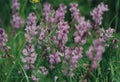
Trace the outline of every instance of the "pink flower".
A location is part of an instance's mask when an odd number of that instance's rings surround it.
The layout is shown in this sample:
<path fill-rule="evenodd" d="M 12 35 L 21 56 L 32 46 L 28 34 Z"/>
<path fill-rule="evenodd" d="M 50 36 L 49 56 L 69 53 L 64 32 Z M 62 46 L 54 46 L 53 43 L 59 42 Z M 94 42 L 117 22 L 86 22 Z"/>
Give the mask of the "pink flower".
<path fill-rule="evenodd" d="M 66 65 L 64 66 L 68 66 L 68 68 L 64 67 L 66 68 L 63 68 L 63 74 L 69 76 L 71 76 L 71 78 L 74 74 L 74 70 L 77 66 L 77 64 L 78 60 L 82 58 L 82 48 L 80 47 L 76 47 L 75 49 L 68 47 L 67 49 L 66 47 L 65 54 L 65 58 L 63 63 Z"/>
<path fill-rule="evenodd" d="M 24 69 L 29 70 L 30 69 L 34 69 L 34 64 L 36 60 L 37 56 L 37 54 L 35 52 L 34 46 L 29 44 L 27 44 L 25 49 L 23 49 L 23 55 L 24 55 L 22 59 L 22 61 L 24 64 Z"/>
<path fill-rule="evenodd" d="M 19 4 L 18 0 L 12 0 L 12 12 L 13 14 L 17 12 L 20 8 L 20 2 Z"/>
<path fill-rule="evenodd" d="M 34 75 L 31 76 L 31 77 L 33 81 L 38 82 L 39 82 L 39 78 L 38 78 Z"/>
<path fill-rule="evenodd" d="M 71 57 L 73 52 L 73 49 L 71 48 L 67 48 L 65 51 L 65 57 L 68 61 Z"/>
<path fill-rule="evenodd" d="M 23 27 L 24 23 L 25 22 L 23 18 L 20 17 L 18 12 L 20 7 L 20 2 L 19 4 L 18 0 L 12 0 L 12 14 L 13 14 L 12 18 L 13 18 L 11 22 L 13 28 L 18 28 Z"/>
<path fill-rule="evenodd" d="M 92 62 L 91 69 L 92 70 L 97 68 L 98 66 L 97 62 L 93 61 L 95 62 Z"/>
<path fill-rule="evenodd" d="M 91 13 L 92 19 L 96 22 L 94 23 L 98 26 L 99 25 L 101 25 L 102 21 L 100 21 L 104 18 L 102 16 L 105 11 L 108 11 L 108 6 L 103 3 L 100 3 Z"/>
<path fill-rule="evenodd" d="M 86 43 L 86 35 L 89 35 L 86 33 L 90 33 L 88 32 L 91 26 L 90 22 L 89 21 L 85 21 L 85 17 L 81 16 L 79 12 L 78 5 L 79 4 L 71 3 L 70 6 L 71 7 L 70 10 L 72 14 L 73 15 L 71 15 L 73 20 L 71 21 L 73 22 L 77 22 L 76 26 L 75 24 L 76 31 L 74 33 L 74 39 L 75 43 L 80 43 L 82 45 Z"/>
<path fill-rule="evenodd" d="M 54 64 L 57 64 L 61 62 L 61 60 L 60 56 L 58 52 L 55 52 L 49 56 L 50 60 L 49 61 L 51 65 L 52 70 L 54 68 Z"/>
<path fill-rule="evenodd" d="M 102 46 L 102 41 L 98 39 L 97 39 L 93 41 L 93 47 L 92 45 L 86 53 L 88 57 L 92 63 L 91 64 L 91 68 L 90 69 L 92 70 L 97 68 L 98 64 L 97 63 L 101 61 L 102 57 L 102 55 L 104 52 L 104 46 Z"/>
<path fill-rule="evenodd" d="M 18 13 L 14 13 L 16 14 L 13 14 L 13 18 L 11 22 L 13 28 L 18 28 L 23 27 L 24 23 L 24 19 L 20 17 Z"/>
<path fill-rule="evenodd" d="M 48 69 L 46 67 L 42 66 L 41 65 L 38 71 L 39 72 L 42 74 L 46 76 L 48 73 Z"/>
<path fill-rule="evenodd" d="M 28 65 L 25 65 L 23 66 L 25 70 L 29 70 L 30 69 Z"/>
<path fill-rule="evenodd" d="M 4 29 L 2 28 L 0 28 L 0 48 L 4 48 L 2 47 L 6 46 L 7 38 L 7 34 L 6 34 Z"/>
<path fill-rule="evenodd" d="M 31 25 L 35 26 L 36 24 L 36 20 L 37 18 L 34 12 L 31 12 L 28 17 L 27 24 L 27 26 L 31 26 Z"/>
<path fill-rule="evenodd" d="M 93 59 L 93 55 L 92 51 L 93 47 L 90 47 L 88 51 L 86 53 L 89 59 L 92 60 Z"/>
<path fill-rule="evenodd" d="M 56 10 L 55 15 L 55 21 L 57 22 L 64 21 L 65 16 L 66 12 L 66 6 L 64 4 L 60 4 L 58 10 Z"/>
<path fill-rule="evenodd" d="M 78 57 L 76 58 L 81 59 L 82 57 L 82 52 L 83 48 L 81 47 L 76 47 L 74 51 L 74 54 Z"/>
<path fill-rule="evenodd" d="M 74 3 L 71 3 L 70 6 L 70 10 L 72 13 L 72 15 L 71 15 L 73 19 L 74 20 L 78 20 L 80 16 L 79 9 L 78 8 L 78 4 Z"/>
<path fill-rule="evenodd" d="M 25 36 L 27 42 L 31 43 L 33 39 L 33 38 L 37 33 L 36 19 L 36 17 L 34 13 L 33 12 L 29 14 L 26 27 L 25 30 L 26 31 Z"/>
<path fill-rule="evenodd" d="M 67 35 L 69 31 L 69 26 L 67 22 L 61 21 L 58 23 L 58 28 L 56 32 L 57 35 L 55 36 L 54 37 L 57 48 L 58 46 L 62 51 L 63 49 L 63 48 L 68 39 L 68 36 Z"/>
<path fill-rule="evenodd" d="M 98 31 L 99 38 L 104 44 L 104 46 L 108 46 L 110 45 L 106 42 L 111 38 L 112 38 L 115 31 L 114 29 L 110 28 L 109 28 L 105 30 L 106 29 L 102 28 Z"/>

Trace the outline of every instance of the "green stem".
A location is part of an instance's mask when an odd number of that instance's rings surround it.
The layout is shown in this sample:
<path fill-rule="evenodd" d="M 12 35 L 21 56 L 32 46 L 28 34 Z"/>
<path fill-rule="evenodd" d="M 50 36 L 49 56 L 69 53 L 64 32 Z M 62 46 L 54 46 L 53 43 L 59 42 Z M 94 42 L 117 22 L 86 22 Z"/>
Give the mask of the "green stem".
<path fill-rule="evenodd" d="M 26 78 L 26 81 L 29 82 L 30 82 L 29 79 L 29 78 L 26 73 L 24 69 L 20 63 L 21 70 L 22 69 L 24 74 Z"/>

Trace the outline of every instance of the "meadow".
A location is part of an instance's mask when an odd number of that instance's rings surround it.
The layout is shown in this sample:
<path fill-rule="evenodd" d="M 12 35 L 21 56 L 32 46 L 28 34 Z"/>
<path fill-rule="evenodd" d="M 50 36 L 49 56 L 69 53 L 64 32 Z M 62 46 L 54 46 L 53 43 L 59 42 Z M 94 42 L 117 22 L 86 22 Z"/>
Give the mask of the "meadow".
<path fill-rule="evenodd" d="M 120 23 L 120 0 L 113 0 L 115 1 L 109 0 L 0 0 L 0 82 L 120 82 Z"/>

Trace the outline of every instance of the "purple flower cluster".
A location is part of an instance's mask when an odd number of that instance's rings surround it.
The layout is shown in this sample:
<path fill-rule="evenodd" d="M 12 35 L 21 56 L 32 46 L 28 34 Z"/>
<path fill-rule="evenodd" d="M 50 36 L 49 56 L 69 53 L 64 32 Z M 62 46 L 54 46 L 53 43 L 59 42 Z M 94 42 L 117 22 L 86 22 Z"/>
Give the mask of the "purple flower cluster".
<path fill-rule="evenodd" d="M 43 16 L 44 14 L 46 23 L 51 23 L 55 22 L 54 17 L 53 17 L 55 12 L 54 11 L 49 3 L 45 3 L 44 6 L 44 11 Z"/>
<path fill-rule="evenodd" d="M 86 43 L 86 37 L 89 33 L 90 34 L 89 30 L 91 26 L 90 22 L 88 21 L 86 22 L 84 18 L 85 17 L 80 17 L 79 22 L 79 24 L 75 26 L 76 30 L 77 30 L 74 34 L 74 39 L 75 43 L 80 43 L 82 45 Z"/>
<path fill-rule="evenodd" d="M 20 2 L 19 4 L 18 0 L 12 0 L 12 13 L 15 14 L 20 8 Z"/>
<path fill-rule="evenodd" d="M 64 4 L 60 4 L 58 10 L 54 11 L 56 10 L 52 9 L 51 5 L 49 3 L 45 3 L 47 4 L 44 4 L 44 11 L 43 16 L 44 14 L 46 23 L 57 23 L 61 21 L 64 21 L 66 10 L 66 6 Z"/>
<path fill-rule="evenodd" d="M 39 78 L 38 78 L 34 75 L 32 75 L 31 78 L 33 81 L 38 82 L 39 82 Z"/>
<path fill-rule="evenodd" d="M 55 52 L 49 56 L 50 60 L 49 61 L 51 65 L 50 68 L 53 69 L 54 68 L 54 64 L 57 64 L 61 62 L 61 60 L 60 56 L 58 52 Z"/>
<path fill-rule="evenodd" d="M 45 17 L 50 16 L 49 15 L 51 10 L 51 4 L 47 3 L 44 4 L 44 10 L 43 8 L 44 12 L 45 13 L 43 13 Z M 46 19 L 47 18 L 45 18 L 45 19 Z"/>
<path fill-rule="evenodd" d="M 60 4 L 58 10 L 56 10 L 55 15 L 55 20 L 56 22 L 60 22 L 64 21 L 65 15 L 67 11 L 66 10 L 67 7 L 63 4 Z"/>
<path fill-rule="evenodd" d="M 25 36 L 27 45 L 26 43 L 26 47 L 23 51 L 24 58 L 23 56 L 22 60 L 24 64 L 25 62 L 24 68 L 27 70 L 35 68 L 34 67 L 33 63 L 34 64 L 35 63 L 37 55 L 35 52 L 34 45 L 32 45 L 32 42 L 35 35 L 37 34 L 36 29 L 37 29 L 36 24 L 36 17 L 34 13 L 30 13 L 28 17 L 27 25 L 26 26 L 26 30 L 25 28 L 26 31 Z"/>
<path fill-rule="evenodd" d="M 71 16 L 74 22 L 74 20 L 79 20 L 80 16 L 79 9 L 78 8 L 78 4 L 74 3 L 71 3 L 70 6 L 70 10 L 72 14 L 71 15 Z"/>
<path fill-rule="evenodd" d="M 97 62 L 98 64 L 100 62 L 102 58 L 102 54 L 104 53 L 104 46 L 102 46 L 102 41 L 98 39 L 96 39 L 95 41 L 94 39 L 93 46 L 92 45 L 86 53 L 91 62 L 91 66 L 90 68 L 91 72 L 92 70 L 97 68 L 98 66 Z"/>
<path fill-rule="evenodd" d="M 38 25 L 40 26 L 37 26 L 38 31 L 39 30 L 38 34 L 39 36 L 39 40 L 43 40 L 45 37 L 46 33 L 46 29 L 43 28 L 42 25 Z"/>
<path fill-rule="evenodd" d="M 57 38 L 56 42 L 57 44 L 56 45 L 62 50 L 64 46 L 67 41 L 68 37 L 67 34 L 69 33 L 68 29 L 69 31 L 69 26 L 67 22 L 64 22 L 62 21 L 58 23 L 58 28 L 56 33 L 57 35 L 56 39 Z"/>
<path fill-rule="evenodd" d="M 19 5 L 18 0 L 12 0 L 12 14 L 13 14 L 12 18 L 13 18 L 11 22 L 13 28 L 19 28 L 23 26 L 24 24 L 24 19 L 20 17 L 18 11 L 20 8 L 20 3 Z"/>
<path fill-rule="evenodd" d="M 33 35 L 34 37 L 37 33 L 36 29 L 37 31 L 36 20 L 37 19 L 34 13 L 33 12 L 29 14 L 27 23 L 26 27 L 25 31 L 26 30 L 25 36 L 27 41 L 27 42 L 31 43 L 33 39 Z"/>
<path fill-rule="evenodd" d="M 33 64 L 35 63 L 37 55 L 35 52 L 34 46 L 29 44 L 27 44 L 25 49 L 23 50 L 24 58 L 23 56 L 22 61 L 24 64 L 24 69 L 29 70 L 30 69 L 34 69 L 34 65 Z"/>
<path fill-rule="evenodd" d="M 37 72 L 46 76 L 48 73 L 48 69 L 44 66 L 40 66 L 38 71 Z"/>
<path fill-rule="evenodd" d="M 104 44 L 104 46 L 109 46 L 109 44 L 107 44 L 107 41 L 111 38 L 113 37 L 113 32 L 114 34 L 115 30 L 111 28 L 109 28 L 106 30 L 103 28 L 102 28 L 98 31 L 99 37 L 99 38 Z"/>
<path fill-rule="evenodd" d="M 6 44 L 7 40 L 8 41 L 6 32 L 5 31 L 3 28 L 0 28 L 0 51 L 4 52 L 4 55 L 3 53 L 2 58 L 10 57 L 13 58 L 15 56 L 12 56 L 8 53 L 10 49 L 11 48 L 7 45 Z"/>
<path fill-rule="evenodd" d="M 7 36 L 4 29 L 2 28 L 0 28 L 0 49 L 2 49 L 5 45 L 6 47 L 7 37 Z"/>
<path fill-rule="evenodd" d="M 13 14 L 12 18 L 13 16 L 13 18 L 11 22 L 12 26 L 12 27 L 17 28 L 19 28 L 23 26 L 24 24 L 24 20 L 20 17 L 18 13 L 14 13 L 16 14 Z"/>
<path fill-rule="evenodd" d="M 75 26 L 76 30 L 77 30 L 74 34 L 74 39 L 75 43 L 85 44 L 86 42 L 86 35 L 90 33 L 88 32 L 91 26 L 90 22 L 89 21 L 85 21 L 85 18 L 82 16 L 80 16 L 79 9 L 77 8 L 78 6 L 78 4 L 72 3 L 69 5 L 71 6 L 70 10 L 72 14 L 71 16 L 72 16 L 74 22 L 76 20 L 78 24 L 76 25 Z"/>
<path fill-rule="evenodd" d="M 37 18 L 34 12 L 31 12 L 28 17 L 27 26 L 33 26 L 31 25 L 36 26 L 36 22 Z"/>
<path fill-rule="evenodd" d="M 50 67 L 51 69 L 55 69 L 55 67 L 57 64 L 64 65 L 61 70 L 65 76 L 69 76 L 72 77 L 74 76 L 74 72 L 77 67 L 78 60 L 79 61 L 82 57 L 83 49 L 82 45 L 84 45 L 85 44 L 87 39 L 87 35 L 90 35 L 90 30 L 92 26 L 92 24 L 88 21 L 85 20 L 85 17 L 81 16 L 79 12 L 78 6 L 79 5 L 74 3 L 70 4 L 70 8 L 72 20 L 72 24 L 74 24 L 70 26 L 75 26 L 75 31 L 73 35 L 74 37 L 74 42 L 76 42 L 71 44 L 75 46 L 70 47 L 66 45 L 66 43 L 68 39 L 68 35 L 70 27 L 69 23 L 65 21 L 65 16 L 67 7 L 65 5 L 61 4 L 60 4 L 59 8 L 55 11 L 48 2 L 44 6 L 44 14 L 43 12 L 44 17 L 38 26 L 36 23 L 36 20 L 37 18 L 35 14 L 33 12 L 29 14 L 27 23 L 25 31 L 26 45 L 25 49 L 23 51 L 23 55 L 22 61 L 24 64 L 24 69 L 29 70 L 29 69 L 33 69 L 31 73 L 32 80 L 38 82 L 38 77 L 36 76 L 40 74 L 33 74 L 34 71 L 38 73 L 42 74 L 46 76 L 47 75 L 49 70 L 46 67 L 42 66 L 38 67 L 38 69 L 34 69 L 36 65 L 35 62 L 37 62 L 36 59 L 38 57 L 44 58 L 42 59 L 45 60 L 49 57 L 49 61 L 43 61 L 49 63 L 50 63 Z M 98 63 L 100 62 L 102 58 L 102 54 L 104 53 L 104 49 L 105 45 L 102 44 L 107 41 L 110 37 L 113 37 L 114 29 L 109 28 L 109 29 L 106 30 L 104 29 L 97 30 L 96 33 L 98 32 L 99 37 L 93 41 L 93 44 L 89 49 L 86 53 L 91 63 L 90 66 L 90 72 L 98 67 Z M 95 8 L 91 14 L 93 17 L 94 22 L 95 20 L 96 25 L 100 25 L 101 24 L 102 16 L 103 13 L 108 10 L 106 4 L 105 6 L 102 2 L 97 8 Z M 39 53 L 39 49 L 45 51 L 40 51 Z M 77 46 L 76 45 L 76 44 L 81 44 Z M 38 54 L 41 54 L 39 57 Z M 38 53 L 34 52 L 37 51 Z M 37 43 L 38 45 L 35 44 Z"/>
<path fill-rule="evenodd" d="M 32 73 L 31 77 L 32 81 L 37 82 L 41 81 L 40 80 L 39 75 L 42 75 L 47 76 L 48 72 L 48 70 L 45 66 L 41 66 L 38 68 L 33 70 Z"/>
<path fill-rule="evenodd" d="M 65 50 L 65 61 L 63 62 L 65 66 L 68 66 L 68 69 L 67 67 L 63 68 L 63 74 L 65 75 L 72 76 L 70 77 L 74 76 L 74 71 L 77 66 L 77 64 L 78 60 L 82 58 L 82 50 L 84 50 L 80 47 L 75 47 L 77 48 L 73 49 L 69 47 Z"/>
<path fill-rule="evenodd" d="M 91 13 L 92 18 L 94 21 L 96 25 L 96 26 L 101 25 L 103 17 L 102 16 L 105 11 L 108 11 L 108 6 L 103 3 L 100 3 Z"/>
<path fill-rule="evenodd" d="M 102 41 L 105 42 L 110 38 L 113 37 L 113 32 L 114 34 L 115 30 L 111 28 L 109 28 L 106 30 L 103 28 L 102 27 L 99 31 L 99 34 Z"/>

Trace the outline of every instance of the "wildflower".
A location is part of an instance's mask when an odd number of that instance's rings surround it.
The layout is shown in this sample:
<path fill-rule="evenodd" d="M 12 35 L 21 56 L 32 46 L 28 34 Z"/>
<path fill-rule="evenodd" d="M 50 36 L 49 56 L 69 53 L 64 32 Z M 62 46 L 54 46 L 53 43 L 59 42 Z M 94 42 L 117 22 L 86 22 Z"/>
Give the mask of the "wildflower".
<path fill-rule="evenodd" d="M 30 13 L 28 17 L 27 25 L 26 26 L 26 30 L 25 28 L 26 32 L 25 34 L 26 42 L 26 47 L 27 48 L 23 49 L 23 53 L 24 57 L 23 56 L 22 61 L 24 64 L 24 69 L 29 70 L 30 69 L 34 69 L 34 64 L 36 60 L 37 56 L 36 51 L 35 53 L 34 45 L 32 43 L 34 36 L 37 34 L 36 29 L 37 29 L 36 26 L 36 17 L 34 13 Z"/>
<path fill-rule="evenodd" d="M 23 53 L 24 57 L 22 58 L 22 62 L 26 64 L 24 64 L 24 69 L 29 70 L 30 69 L 34 69 L 34 65 L 33 64 L 35 63 L 37 56 L 37 54 L 35 52 L 34 46 L 29 44 L 27 44 L 25 50 L 24 48 Z"/>
<path fill-rule="evenodd" d="M 13 58 L 15 56 L 13 56 L 8 53 L 10 49 L 10 47 L 6 45 L 6 44 L 8 40 L 7 39 L 7 35 L 4 29 L 2 28 L 0 28 L 0 51 L 3 51 L 4 53 L 2 56 L 2 58 L 10 57 Z"/>
<path fill-rule="evenodd" d="M 58 52 L 55 52 L 49 56 L 50 58 L 49 63 L 50 61 L 51 67 L 49 68 L 53 69 L 54 67 L 55 62 L 57 64 L 61 62 L 61 59 Z"/>
<path fill-rule="evenodd" d="M 92 63 L 91 62 L 91 66 L 90 70 L 92 71 L 92 70 L 97 68 L 98 66 L 98 64 L 97 63 L 101 61 L 103 52 L 104 52 L 104 45 L 103 47 L 101 43 L 103 42 L 101 40 L 97 39 L 95 41 L 94 39 L 93 46 L 92 45 L 86 53 L 88 57 L 91 61 Z"/>
<path fill-rule="evenodd" d="M 53 17 L 55 13 L 50 4 L 49 3 L 45 3 L 44 6 L 44 10 L 43 8 L 44 12 L 43 14 L 45 17 L 45 22 L 47 23 L 51 23 L 55 22 L 54 17 Z"/>
<path fill-rule="evenodd" d="M 58 41 L 56 45 L 57 45 L 62 51 L 63 47 L 67 41 L 68 39 L 67 34 L 69 33 L 68 29 L 69 31 L 69 26 L 67 22 L 62 21 L 58 23 L 58 28 L 56 34 L 57 34 L 56 38 Z"/>
<path fill-rule="evenodd" d="M 37 3 L 41 0 L 32 0 L 33 3 Z"/>
<path fill-rule="evenodd" d="M 96 26 L 101 25 L 103 17 L 102 16 L 105 11 L 108 11 L 108 6 L 103 3 L 101 3 L 90 13 L 92 17 L 92 18 L 94 21 L 95 22 Z"/>
<path fill-rule="evenodd" d="M 20 2 L 19 4 L 18 0 L 12 0 L 12 14 L 15 14 L 20 8 Z"/>
<path fill-rule="evenodd" d="M 36 20 L 37 18 L 34 12 L 31 12 L 28 17 L 27 20 L 28 18 L 27 22 L 27 26 L 36 25 Z"/>
<path fill-rule="evenodd" d="M 24 20 L 20 17 L 18 13 L 14 13 L 16 14 L 13 14 L 13 18 L 11 22 L 13 28 L 19 28 L 23 26 L 24 24 Z"/>
<path fill-rule="evenodd" d="M 65 16 L 66 12 L 66 8 L 67 8 L 64 4 L 60 4 L 58 10 L 56 10 L 55 15 L 55 21 L 57 22 L 64 21 Z"/>
<path fill-rule="evenodd" d="M 76 33 L 75 31 L 73 37 L 74 35 L 74 39 L 75 43 L 80 43 L 82 45 L 86 43 L 86 36 L 88 35 L 90 27 L 91 27 L 91 25 L 89 21 L 86 22 L 84 18 L 85 17 L 80 17 L 79 20 L 79 24 L 75 26 L 76 30 Z"/>
<path fill-rule="evenodd" d="M 31 78 L 33 81 L 38 82 L 39 82 L 39 78 L 38 78 L 34 75 L 32 75 Z"/>
<path fill-rule="evenodd" d="M 38 71 L 37 72 L 46 76 L 48 73 L 48 69 L 44 66 L 40 66 Z"/>
<path fill-rule="evenodd" d="M 65 50 L 65 59 L 63 63 L 66 64 L 64 65 L 69 67 L 67 69 L 66 67 L 62 69 L 64 70 L 62 71 L 64 75 L 71 76 L 71 77 L 74 76 L 74 70 L 77 66 L 77 64 L 78 60 L 82 58 L 82 48 L 81 47 L 77 47 L 74 49 L 73 49 L 69 47 Z"/>
<path fill-rule="evenodd" d="M 37 28 L 39 31 L 38 36 L 39 34 L 39 39 L 42 40 L 45 38 L 46 33 L 46 29 L 42 28 L 42 25 L 38 25 L 40 26 L 37 26 Z"/>
<path fill-rule="evenodd" d="M 73 20 L 78 20 L 80 16 L 79 9 L 77 8 L 78 6 L 79 5 L 75 3 L 71 3 L 70 6 L 70 11 L 73 13 L 71 15 L 73 19 L 71 20 L 75 21 Z"/>
<path fill-rule="evenodd" d="M 76 31 L 73 36 L 74 36 L 74 41 L 75 43 L 79 43 L 83 45 L 84 44 L 86 43 L 86 37 L 89 33 L 89 28 L 90 30 L 91 25 L 89 21 L 85 21 L 85 17 L 81 16 L 79 12 L 79 9 L 77 8 L 78 6 L 79 5 L 75 3 L 71 3 L 70 6 L 70 10 L 72 14 L 71 13 L 72 18 L 72 22 L 75 21 L 78 23 L 75 25 Z"/>
<path fill-rule="evenodd" d="M 113 37 L 113 32 L 114 34 L 115 30 L 111 28 L 104 30 L 106 29 L 102 28 L 98 31 L 99 37 L 99 39 L 102 40 L 103 44 L 104 42 L 104 46 L 109 46 L 109 44 L 107 44 L 107 41 L 111 38 Z"/>
<path fill-rule="evenodd" d="M 0 49 L 2 49 L 5 45 L 6 47 L 7 37 L 7 36 L 4 29 L 2 28 L 0 28 Z"/>
<path fill-rule="evenodd" d="M 73 49 L 71 48 L 67 48 L 65 51 L 65 57 L 68 61 L 71 57 L 72 52 L 73 54 Z"/>
<path fill-rule="evenodd" d="M 37 33 L 36 29 L 37 31 L 36 21 L 36 17 L 34 13 L 33 12 L 29 14 L 27 23 L 26 27 L 25 31 L 26 29 L 25 38 L 26 36 L 26 41 L 30 43 L 32 42 L 33 38 Z"/>
<path fill-rule="evenodd" d="M 76 47 L 74 51 L 74 55 L 76 55 L 78 59 L 82 58 L 82 52 L 83 48 L 81 47 Z"/>
<path fill-rule="evenodd" d="M 18 0 L 12 0 L 12 15 L 13 13 L 12 18 L 13 18 L 11 22 L 13 28 L 19 28 L 23 26 L 25 21 L 23 20 L 25 19 L 21 18 L 18 12 L 20 8 L 20 2 L 19 4 Z"/>

